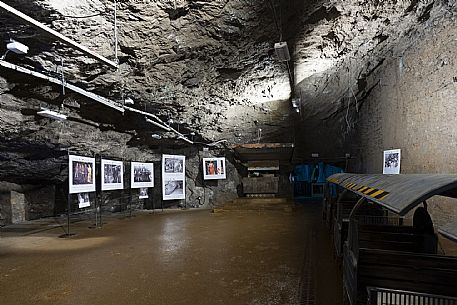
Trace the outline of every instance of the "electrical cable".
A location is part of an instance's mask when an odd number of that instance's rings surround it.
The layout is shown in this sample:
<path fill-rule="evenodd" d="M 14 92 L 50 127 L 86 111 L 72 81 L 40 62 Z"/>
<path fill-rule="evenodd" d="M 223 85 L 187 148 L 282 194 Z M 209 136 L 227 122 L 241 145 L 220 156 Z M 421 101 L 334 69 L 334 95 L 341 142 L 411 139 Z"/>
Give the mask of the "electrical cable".
<path fill-rule="evenodd" d="M 280 41 L 282 41 L 282 31 L 278 22 L 278 17 L 277 19 L 276 11 L 273 4 L 272 0 L 269 0 L 269 3 L 271 7 L 273 14 L 275 24 L 280 37 Z"/>

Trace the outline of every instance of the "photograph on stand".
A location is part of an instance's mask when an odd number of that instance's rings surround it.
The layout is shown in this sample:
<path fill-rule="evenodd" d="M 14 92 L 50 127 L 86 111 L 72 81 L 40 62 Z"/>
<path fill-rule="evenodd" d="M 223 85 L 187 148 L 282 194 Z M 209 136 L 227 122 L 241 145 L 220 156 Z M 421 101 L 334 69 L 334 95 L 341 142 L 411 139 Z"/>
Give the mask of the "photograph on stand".
<path fill-rule="evenodd" d="M 69 155 L 69 193 L 74 193 L 95 192 L 95 158 L 85 157 L 81 156 Z"/>
<path fill-rule="evenodd" d="M 121 161 L 107 160 L 103 159 L 101 160 L 102 180 L 102 190 L 111 190 L 122 189 L 124 188 L 123 177 L 123 162 Z"/>
<path fill-rule="evenodd" d="M 131 162 L 131 188 L 145 188 L 154 187 L 154 163 L 135 162 Z"/>

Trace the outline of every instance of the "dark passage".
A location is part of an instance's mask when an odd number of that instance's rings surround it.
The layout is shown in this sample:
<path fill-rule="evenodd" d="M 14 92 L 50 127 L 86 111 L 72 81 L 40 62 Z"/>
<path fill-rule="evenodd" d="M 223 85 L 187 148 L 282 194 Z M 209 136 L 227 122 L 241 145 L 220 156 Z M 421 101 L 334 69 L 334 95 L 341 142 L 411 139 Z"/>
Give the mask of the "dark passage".
<path fill-rule="evenodd" d="M 0 303 L 9 305 L 20 304 L 131 304 L 250 304 L 254 305 L 277 304 L 339 304 L 342 298 L 341 275 L 332 256 L 329 234 L 320 221 L 320 205 L 312 205 L 291 212 L 279 211 L 232 211 L 220 213 L 201 211 L 152 215 L 140 215 L 131 219 L 111 220 L 100 230 L 87 230 L 87 223 L 79 223 L 75 229 L 77 236 L 67 240 L 56 238 L 62 231 L 52 230 L 28 236 L 14 237 L 4 233 L 0 241 Z"/>

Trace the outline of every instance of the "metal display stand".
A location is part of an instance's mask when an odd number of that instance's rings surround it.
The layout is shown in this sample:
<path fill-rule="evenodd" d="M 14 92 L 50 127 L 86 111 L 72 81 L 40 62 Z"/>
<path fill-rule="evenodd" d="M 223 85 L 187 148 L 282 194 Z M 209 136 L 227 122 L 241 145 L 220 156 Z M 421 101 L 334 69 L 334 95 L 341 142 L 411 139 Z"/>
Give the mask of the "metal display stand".
<path fill-rule="evenodd" d="M 68 238 L 76 234 L 72 234 L 70 230 L 70 220 L 71 202 L 71 195 L 70 191 L 68 191 L 67 202 L 67 228 L 66 232 L 62 235 L 58 236 L 61 238 Z"/>

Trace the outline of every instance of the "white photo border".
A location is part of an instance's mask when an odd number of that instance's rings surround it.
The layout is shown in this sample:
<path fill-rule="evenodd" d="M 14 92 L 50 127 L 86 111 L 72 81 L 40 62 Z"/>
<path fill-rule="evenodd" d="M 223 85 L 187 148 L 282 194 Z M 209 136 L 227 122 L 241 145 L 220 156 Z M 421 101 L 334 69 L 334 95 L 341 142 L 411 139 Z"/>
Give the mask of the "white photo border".
<path fill-rule="evenodd" d="M 383 153 L 383 174 L 400 174 L 401 164 L 401 149 L 394 149 L 392 150 L 385 150 Z M 393 154 L 398 154 L 398 159 L 396 164 L 392 164 L 395 166 L 387 166 L 387 162 L 390 160 L 386 160 L 387 156 L 391 155 Z"/>
<path fill-rule="evenodd" d="M 118 161 L 105 159 L 101 159 L 101 190 L 103 191 L 108 190 L 112 190 L 123 189 L 124 187 L 124 166 L 123 161 Z M 105 165 L 114 165 L 121 166 L 121 173 L 120 171 L 121 178 L 121 182 L 115 183 L 105 183 L 104 179 L 105 173 Z"/>
<path fill-rule="evenodd" d="M 132 189 L 137 188 L 153 188 L 154 186 L 154 163 L 150 162 L 131 162 L 131 187 Z M 149 169 L 151 173 L 151 181 L 149 182 L 135 182 L 134 177 L 134 167 L 137 166 L 143 166 Z"/>
<path fill-rule="evenodd" d="M 69 155 L 69 193 L 72 194 L 82 193 L 89 192 L 96 192 L 95 181 L 95 158 L 79 156 L 75 155 Z M 89 163 L 91 166 L 91 183 L 83 184 L 74 184 L 73 165 L 74 162 Z"/>
<path fill-rule="evenodd" d="M 162 194 L 163 200 L 181 200 L 185 199 L 186 186 L 185 171 L 185 161 L 186 157 L 182 155 L 162 155 Z M 165 163 L 166 159 L 173 159 L 182 160 L 182 172 L 175 172 L 171 173 L 165 171 Z M 166 194 L 166 185 L 173 181 L 177 182 L 182 181 L 182 192 L 173 194 L 175 191 L 170 194 Z"/>
<path fill-rule="evenodd" d="M 203 179 L 206 180 L 215 180 L 226 179 L 226 170 L 227 172 L 226 165 L 226 159 L 223 157 L 216 157 L 212 158 L 203 158 L 203 165 L 202 163 L 203 169 Z M 214 174 L 209 174 L 207 170 L 206 165 L 207 162 L 216 162 L 216 166 Z M 219 170 L 220 168 L 219 173 L 218 172 L 218 168 Z"/>

